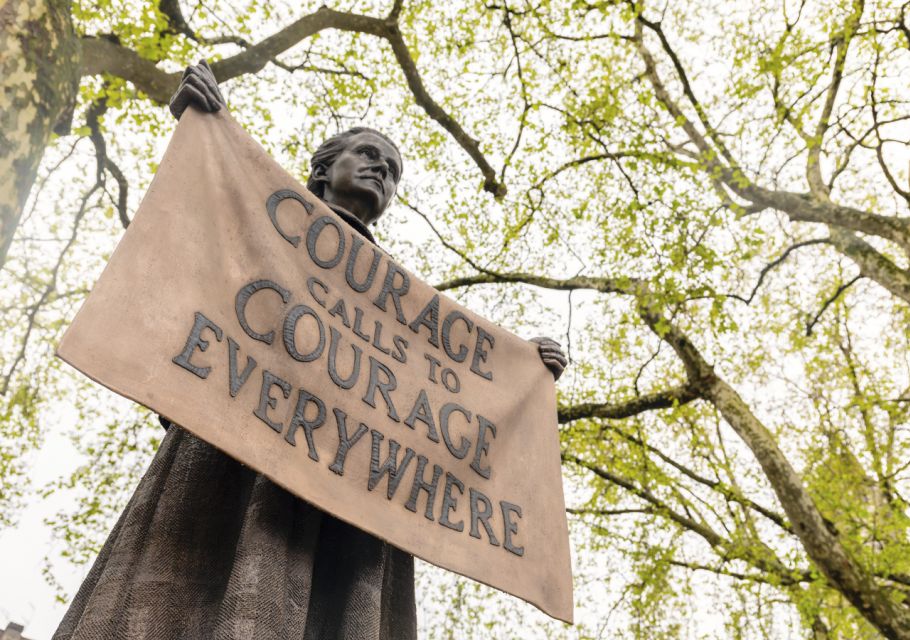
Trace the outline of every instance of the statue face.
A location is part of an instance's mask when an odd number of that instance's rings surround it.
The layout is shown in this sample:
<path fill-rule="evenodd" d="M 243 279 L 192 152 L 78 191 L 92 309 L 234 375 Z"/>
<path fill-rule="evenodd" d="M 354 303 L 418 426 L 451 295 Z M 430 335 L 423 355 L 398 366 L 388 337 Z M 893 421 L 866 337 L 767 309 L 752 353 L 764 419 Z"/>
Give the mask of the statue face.
<path fill-rule="evenodd" d="M 346 146 L 329 167 L 320 170 L 317 175 L 324 183 L 323 199 L 346 209 L 367 225 L 372 223 L 382 215 L 395 194 L 400 176 L 401 160 L 394 146 L 381 137 L 369 132 L 361 132 L 349 138 Z"/>

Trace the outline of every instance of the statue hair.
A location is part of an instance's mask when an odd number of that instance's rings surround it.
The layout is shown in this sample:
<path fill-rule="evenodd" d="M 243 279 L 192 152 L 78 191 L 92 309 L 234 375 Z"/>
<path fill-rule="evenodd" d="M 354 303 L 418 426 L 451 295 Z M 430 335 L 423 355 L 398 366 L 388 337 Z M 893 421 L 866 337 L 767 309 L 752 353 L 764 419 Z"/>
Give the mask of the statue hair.
<path fill-rule="evenodd" d="M 326 169 L 332 165 L 337 157 L 343 152 L 347 145 L 348 139 L 360 133 L 368 132 L 378 136 L 390 143 L 398 154 L 400 170 L 403 170 L 401 152 L 393 140 L 381 132 L 371 128 L 358 126 L 332 136 L 322 143 L 310 159 L 311 172 L 306 185 L 307 189 L 319 198 L 324 196 L 324 182 L 315 177 L 315 169 L 320 166 Z"/>

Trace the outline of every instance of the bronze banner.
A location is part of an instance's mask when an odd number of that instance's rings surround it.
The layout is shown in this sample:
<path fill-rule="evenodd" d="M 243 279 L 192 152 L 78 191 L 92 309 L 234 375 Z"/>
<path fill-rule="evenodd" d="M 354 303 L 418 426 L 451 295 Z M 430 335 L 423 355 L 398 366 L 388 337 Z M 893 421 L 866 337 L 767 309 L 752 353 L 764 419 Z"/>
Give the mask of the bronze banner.
<path fill-rule="evenodd" d="M 517 337 L 438 293 L 358 234 L 288 174 L 224 111 L 203 115 L 191 109 L 184 114 L 140 208 L 92 292 L 62 340 L 57 355 L 96 381 L 158 412 L 312 504 L 423 559 L 525 599 L 559 620 L 572 621 L 572 583 L 552 376 L 539 359 L 535 345 Z"/>

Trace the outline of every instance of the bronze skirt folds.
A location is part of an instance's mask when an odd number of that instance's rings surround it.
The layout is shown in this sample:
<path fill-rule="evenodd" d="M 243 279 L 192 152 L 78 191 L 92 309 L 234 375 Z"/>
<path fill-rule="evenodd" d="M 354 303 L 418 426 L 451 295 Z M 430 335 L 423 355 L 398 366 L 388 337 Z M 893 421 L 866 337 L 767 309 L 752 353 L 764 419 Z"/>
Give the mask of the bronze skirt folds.
<path fill-rule="evenodd" d="M 177 426 L 170 428 L 152 463 L 110 535 L 58 629 L 53 640 L 291 640 L 413 640 L 416 636 L 413 557 L 316 509 Z"/>

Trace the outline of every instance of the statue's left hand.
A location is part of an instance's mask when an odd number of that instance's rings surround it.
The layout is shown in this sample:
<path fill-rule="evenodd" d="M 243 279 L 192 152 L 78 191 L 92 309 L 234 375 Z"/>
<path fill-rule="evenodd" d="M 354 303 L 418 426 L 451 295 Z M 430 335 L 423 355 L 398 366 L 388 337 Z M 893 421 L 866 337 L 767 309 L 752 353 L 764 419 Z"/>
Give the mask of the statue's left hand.
<path fill-rule="evenodd" d="M 552 339 L 547 337 L 537 337 L 530 340 L 538 345 L 538 351 L 542 361 L 551 372 L 555 380 L 559 379 L 567 365 L 568 361 L 559 343 Z"/>

